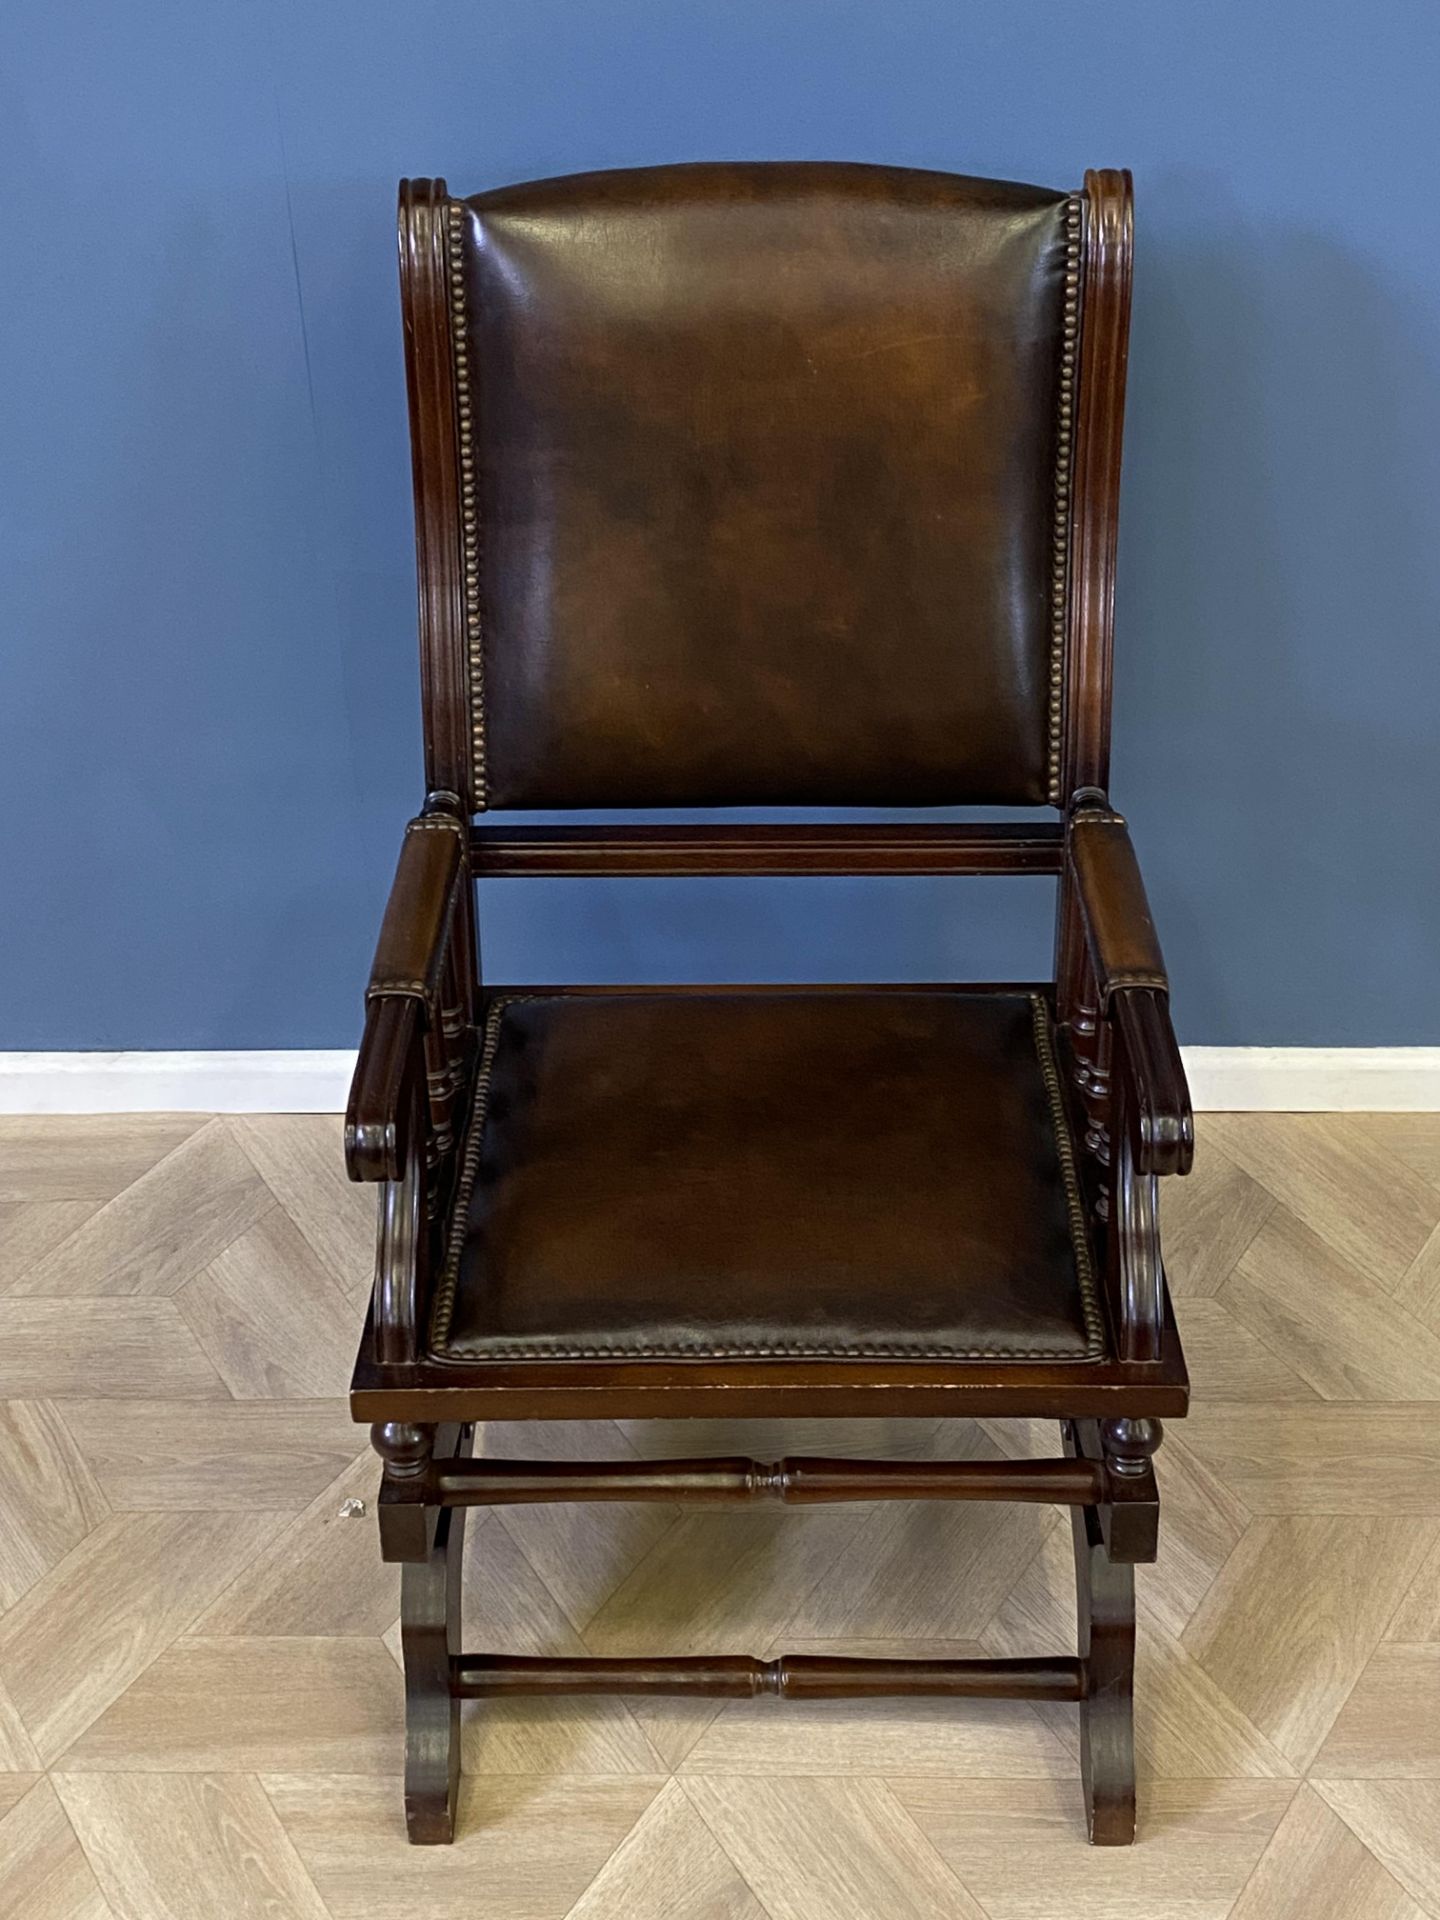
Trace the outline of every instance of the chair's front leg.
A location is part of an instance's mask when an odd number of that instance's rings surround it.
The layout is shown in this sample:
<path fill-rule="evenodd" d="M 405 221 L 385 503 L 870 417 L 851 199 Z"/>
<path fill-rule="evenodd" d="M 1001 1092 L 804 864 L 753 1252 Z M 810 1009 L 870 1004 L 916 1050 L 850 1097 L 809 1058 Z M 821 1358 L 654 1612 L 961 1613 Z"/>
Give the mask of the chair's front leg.
<path fill-rule="evenodd" d="M 1135 1626 L 1133 1566 L 1114 1561 L 1103 1539 L 1097 1510 L 1092 1506 L 1072 1509 L 1077 1585 L 1078 1652 L 1085 1669 L 1085 1693 L 1080 1704 L 1081 1768 L 1089 1839 L 1096 1845 L 1126 1845 L 1134 1839 L 1136 1793 L 1133 1721 Z"/>
<path fill-rule="evenodd" d="M 1063 1424 L 1066 1453 L 1105 1463 L 1107 1496 L 1103 1504 L 1072 1508 L 1077 1587 L 1078 1653 L 1085 1673 L 1080 1710 L 1082 1781 L 1089 1837 L 1095 1845 L 1125 1845 L 1133 1841 L 1135 1821 L 1135 1771 L 1133 1713 L 1135 1639 L 1134 1562 L 1154 1560 L 1158 1523 L 1158 1498 L 1151 1461 L 1162 1436 L 1158 1420 L 1115 1418 L 1102 1423 L 1086 1420 Z"/>
<path fill-rule="evenodd" d="M 461 1601 L 465 1508 L 444 1506 L 424 1511 L 428 1546 L 423 1558 L 405 1561 L 402 1574 L 401 1637 L 406 1699 L 405 1808 L 409 1840 L 416 1844 L 445 1844 L 453 1840 L 460 1771 L 461 1743 L 460 1702 L 452 1687 L 452 1660 L 461 1650 Z M 427 1440 L 426 1461 L 437 1448 L 443 1456 L 468 1454 L 473 1434 L 471 1427 L 445 1426 L 414 1430 Z"/>

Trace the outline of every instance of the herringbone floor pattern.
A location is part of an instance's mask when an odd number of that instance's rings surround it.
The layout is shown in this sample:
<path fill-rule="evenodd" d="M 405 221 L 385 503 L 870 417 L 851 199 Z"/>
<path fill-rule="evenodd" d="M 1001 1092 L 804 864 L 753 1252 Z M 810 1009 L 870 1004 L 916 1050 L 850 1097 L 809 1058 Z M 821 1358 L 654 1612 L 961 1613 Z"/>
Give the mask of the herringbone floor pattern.
<path fill-rule="evenodd" d="M 1162 1562 L 1141 1572 L 1141 1839 L 1129 1852 L 1084 1846 L 1070 1711 L 962 1704 L 516 1702 L 479 1708 L 467 1724 L 463 1836 L 453 1849 L 408 1850 L 400 1819 L 401 1686 L 395 1659 L 396 1575 L 379 1564 L 372 1517 L 341 1518 L 342 1502 L 372 1499 L 377 1470 L 342 1402 L 372 1257 L 371 1196 L 346 1186 L 330 1118 L 0 1121 L 0 1920 L 563 1920 L 1172 1920 L 1411 1920 L 1440 1915 L 1440 1116 L 1211 1116 L 1202 1121 L 1199 1171 L 1166 1195 L 1169 1261 L 1199 1402 L 1162 1448 Z M 511 1510 L 471 1519 L 467 1643 L 512 1651 L 1048 1651 L 1074 1632 L 1067 1523 L 1043 1509 L 886 1506 L 730 1515 L 616 1508 Z M 489 1430 L 487 1451 L 933 1454 L 1054 1450 L 1054 1433 L 934 1423 L 690 1429 Z"/>

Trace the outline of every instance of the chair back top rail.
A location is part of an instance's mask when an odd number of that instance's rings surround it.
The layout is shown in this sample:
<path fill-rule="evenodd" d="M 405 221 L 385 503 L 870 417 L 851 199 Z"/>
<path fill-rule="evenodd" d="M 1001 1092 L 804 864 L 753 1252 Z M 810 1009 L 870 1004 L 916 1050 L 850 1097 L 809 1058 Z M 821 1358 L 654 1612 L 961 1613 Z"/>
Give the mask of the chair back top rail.
<path fill-rule="evenodd" d="M 1064 837 L 1061 823 L 1046 820 L 1033 823 L 852 823 L 778 824 L 477 826 L 471 830 L 471 868 L 477 878 L 552 876 L 744 876 L 1059 874 L 1063 863 Z"/>

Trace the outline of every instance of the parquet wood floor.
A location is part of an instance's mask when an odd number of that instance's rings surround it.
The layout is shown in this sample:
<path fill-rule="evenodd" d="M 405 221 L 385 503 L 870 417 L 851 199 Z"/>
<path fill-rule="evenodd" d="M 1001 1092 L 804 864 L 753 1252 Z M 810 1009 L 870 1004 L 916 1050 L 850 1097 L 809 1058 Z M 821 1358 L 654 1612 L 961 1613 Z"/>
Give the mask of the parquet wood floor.
<path fill-rule="evenodd" d="M 380 1565 L 372 1520 L 377 1467 L 342 1401 L 372 1258 L 372 1196 L 343 1181 L 337 1122 L 327 1117 L 0 1120 L 0 1920 L 856 1920 L 1440 1920 L 1440 1116 L 1203 1115 L 1196 1176 L 1166 1188 L 1168 1263 L 1197 1388 L 1194 1416 L 1166 1432 L 1160 1565 L 1140 1571 L 1140 1839 L 1129 1852 L 1084 1846 L 1070 1713 L 1011 1704 L 542 1701 L 478 1704 L 466 1722 L 462 1837 L 453 1849 L 409 1850 L 402 1835 L 396 1571 Z M 1074 1630 L 1064 1518 L 1040 1509 L 955 1505 L 701 1514 L 646 1508 L 518 1508 L 471 1516 L 466 1642 L 510 1651 L 825 1650 L 937 1655 L 1046 1649 Z M 482 1450 L 518 1454 L 1053 1451 L 1044 1429 L 935 1422 L 652 1429 L 489 1429 Z"/>

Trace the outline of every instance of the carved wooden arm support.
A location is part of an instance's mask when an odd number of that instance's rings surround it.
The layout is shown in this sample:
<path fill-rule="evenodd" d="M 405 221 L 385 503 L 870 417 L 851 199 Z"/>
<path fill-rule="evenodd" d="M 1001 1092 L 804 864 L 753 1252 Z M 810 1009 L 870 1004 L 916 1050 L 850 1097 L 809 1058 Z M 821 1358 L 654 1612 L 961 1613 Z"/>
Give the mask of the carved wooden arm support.
<path fill-rule="evenodd" d="M 1067 824 L 1067 867 L 1084 934 L 1088 1002 L 1092 1005 L 1091 1048 L 1082 1083 L 1090 1108 L 1087 1144 L 1103 1161 L 1106 1175 L 1096 1215 L 1104 1223 L 1109 1283 L 1121 1358 L 1139 1363 L 1159 1359 L 1163 1345 L 1165 1289 L 1158 1220 L 1158 1176 L 1188 1173 L 1194 1156 L 1193 1119 L 1187 1084 L 1170 1017 L 1166 969 L 1126 823 L 1098 793 L 1085 795 Z"/>
<path fill-rule="evenodd" d="M 422 1025 L 419 1009 L 413 1000 L 383 997 L 368 1004 L 364 1030 L 351 1086 L 345 1124 L 344 1146 L 348 1177 L 357 1182 L 380 1182 L 401 1179 L 412 1148 L 421 1146 L 414 1133 L 425 1124 L 413 1096 L 417 1082 L 423 1078 Z"/>
<path fill-rule="evenodd" d="M 1167 996 L 1151 989 L 1123 988 L 1112 995 L 1110 1014 L 1118 1079 L 1124 1090 L 1125 1114 L 1137 1170 L 1150 1175 L 1188 1174 L 1194 1161 L 1194 1125 L 1188 1087 L 1169 1012 Z"/>
<path fill-rule="evenodd" d="M 350 1178 L 380 1183 L 374 1313 L 377 1358 L 402 1364 L 416 1359 L 434 1252 L 434 1203 L 445 1195 L 454 1161 L 454 1108 L 466 1081 L 473 1040 L 473 931 L 468 900 L 468 830 L 458 814 L 436 809 L 409 824 L 382 926 L 367 992 L 366 1021 L 350 1096 L 344 1139 Z"/>
<path fill-rule="evenodd" d="M 464 822 L 447 812 L 422 815 L 408 825 L 383 921 L 367 991 L 367 1016 L 347 1110 L 345 1146 L 349 1177 L 360 1182 L 402 1179 L 411 1143 L 415 1085 L 427 1082 L 425 1036 L 444 1036 L 446 973 L 451 960 L 450 934 L 464 877 L 467 843 Z"/>
<path fill-rule="evenodd" d="M 1158 1175 L 1189 1172 L 1193 1157 L 1193 1119 L 1187 1084 L 1169 1013 L 1167 972 L 1125 819 L 1105 806 L 1084 807 L 1071 815 L 1066 852 L 1080 907 L 1101 1016 L 1109 1021 L 1117 1080 L 1123 1084 L 1125 1118 L 1137 1172 Z"/>

